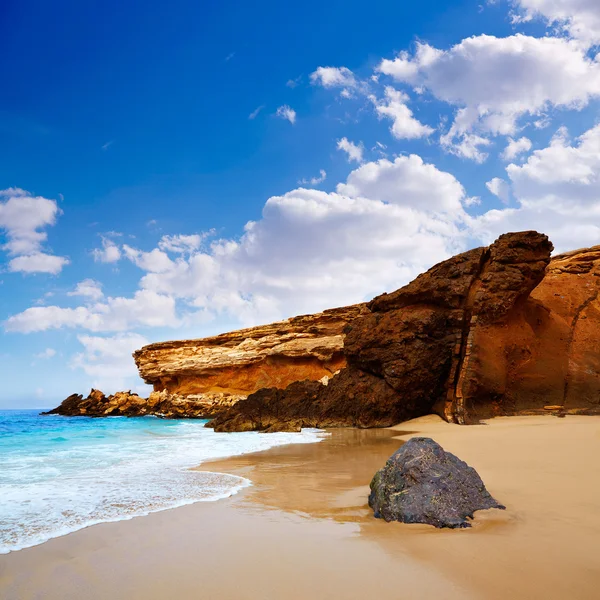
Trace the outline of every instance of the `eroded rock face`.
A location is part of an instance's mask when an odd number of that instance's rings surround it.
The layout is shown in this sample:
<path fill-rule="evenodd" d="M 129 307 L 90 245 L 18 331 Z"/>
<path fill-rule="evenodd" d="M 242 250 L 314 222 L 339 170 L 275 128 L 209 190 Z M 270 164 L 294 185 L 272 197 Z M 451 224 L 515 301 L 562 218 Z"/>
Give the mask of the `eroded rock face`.
<path fill-rule="evenodd" d="M 449 420 L 464 424 L 478 414 L 472 407 L 490 403 L 490 384 L 481 385 L 476 336 L 497 324 L 504 325 L 522 311 L 532 290 L 542 281 L 553 248 L 547 237 L 536 232 L 504 234 L 490 248 L 477 248 L 442 262 L 395 292 L 377 297 L 367 305 L 370 311 L 355 319 L 346 327 L 344 350 L 347 366 L 325 386 L 315 391 L 314 386 L 307 388 L 307 394 L 315 398 L 309 402 L 302 395 L 299 386 L 277 393 L 276 399 L 263 390 L 261 398 L 251 396 L 214 421 L 215 430 L 230 430 L 232 426 L 262 428 L 284 428 L 286 421 L 293 430 L 302 422 L 307 426 L 352 425 L 365 427 L 386 426 L 436 410 Z"/>
<path fill-rule="evenodd" d="M 469 361 L 465 368 L 462 382 L 463 404 L 467 419 L 474 420 L 499 415 L 524 414 L 540 414 L 551 406 L 559 414 L 600 414 L 600 302 L 598 296 L 600 289 L 600 246 L 571 252 L 553 257 L 540 284 L 505 318 L 497 322 L 477 324 L 473 331 Z M 459 411 L 456 403 L 447 402 L 443 410 L 450 419 Z"/>
<path fill-rule="evenodd" d="M 335 426 L 383 427 L 434 411 L 452 422 L 464 424 L 499 415 L 550 413 L 600 414 L 600 256 L 600 246 L 551 257 L 552 243 L 537 231 L 505 234 L 489 247 L 473 249 L 439 264 L 395 292 L 379 296 L 366 305 L 343 308 L 201 340 L 152 344 L 134 354 L 142 375 L 156 390 L 147 401 L 126 393 L 127 401 L 71 396 L 62 405 L 63 414 L 161 414 L 166 416 L 217 417 L 211 424 L 218 431 L 256 430 L 272 431 Z"/>
<path fill-rule="evenodd" d="M 133 354 L 143 381 L 154 386 L 155 391 L 165 391 L 182 396 L 203 396 L 240 398 L 264 388 L 284 388 L 293 382 L 306 379 L 317 380 L 331 376 L 346 365 L 343 349 L 343 330 L 347 323 L 367 311 L 364 304 L 325 311 L 314 315 L 301 316 L 276 323 L 232 332 L 209 338 L 151 344 Z"/>
<path fill-rule="evenodd" d="M 471 526 L 467 519 L 472 519 L 475 511 L 493 508 L 504 509 L 489 493 L 480 477 L 474 469 L 452 454 L 447 452 L 431 438 L 416 437 L 411 439 L 389 458 L 384 467 L 376 473 L 370 485 L 369 505 L 374 511 L 375 517 L 390 521 L 398 521 L 406 523 L 424 523 L 440 528 L 462 528 Z"/>

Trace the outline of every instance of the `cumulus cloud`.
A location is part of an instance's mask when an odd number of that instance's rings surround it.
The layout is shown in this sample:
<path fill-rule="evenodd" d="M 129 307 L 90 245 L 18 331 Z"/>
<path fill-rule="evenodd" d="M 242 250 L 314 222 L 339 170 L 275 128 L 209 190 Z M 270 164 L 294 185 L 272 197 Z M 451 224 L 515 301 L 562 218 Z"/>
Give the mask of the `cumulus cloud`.
<path fill-rule="evenodd" d="M 451 128 L 449 132 L 440 137 L 440 144 L 446 151 L 459 157 L 472 160 L 480 164 L 486 161 L 489 154 L 482 149 L 491 145 L 491 141 L 487 138 L 476 134 L 468 133 L 461 134 L 457 140 L 455 134 L 455 129 Z"/>
<path fill-rule="evenodd" d="M 380 72 L 420 90 L 427 90 L 437 98 L 457 107 L 457 113 L 449 130 L 441 140 L 448 149 L 458 145 L 457 153 L 481 161 L 483 157 L 477 147 L 482 145 L 486 135 L 514 135 L 517 129 L 517 120 L 527 115 L 540 115 L 549 107 L 580 109 L 588 104 L 591 99 L 600 96 L 600 62 L 590 59 L 579 43 L 562 38 L 551 37 L 537 38 L 518 34 L 505 38 L 483 35 L 468 38 L 447 50 L 442 50 L 420 43 L 413 57 L 405 52 L 392 60 L 385 59 L 377 66 Z"/>
<path fill-rule="evenodd" d="M 110 337 L 104 337 L 84 335 L 78 335 L 78 341 L 83 345 L 83 351 L 74 355 L 70 363 L 70 368 L 83 370 L 91 379 L 91 385 L 107 394 L 130 389 L 141 394 L 150 393 L 151 387 L 141 384 L 132 354 L 136 350 L 149 343 L 144 336 L 134 333 L 123 333 Z"/>
<path fill-rule="evenodd" d="M 500 199 L 504 204 L 508 204 L 510 200 L 510 186 L 505 180 L 501 178 L 496 177 L 486 183 L 486 186 L 489 191 Z"/>
<path fill-rule="evenodd" d="M 208 247 L 178 255 L 173 261 L 159 247 L 145 251 L 123 246 L 125 255 L 144 272 L 139 283 L 140 288 L 132 298 L 111 298 L 76 308 L 32 307 L 10 318 L 5 324 L 6 330 L 28 332 L 64 327 L 82 329 L 94 332 L 123 332 L 137 327 L 172 326 L 221 315 L 248 325 L 367 299 L 380 292 L 398 287 L 432 264 L 466 248 L 466 215 L 462 206 L 467 202 L 465 190 L 453 176 L 413 155 L 363 164 L 332 192 L 301 188 L 267 199 L 260 220 L 248 222 L 242 238 L 214 240 Z M 176 305 L 182 314 L 176 315 Z"/>
<path fill-rule="evenodd" d="M 35 358 L 42 360 L 47 360 L 55 356 L 56 354 L 56 350 L 52 348 L 48 347 L 43 351 L 39 353 L 34 355 Z"/>
<path fill-rule="evenodd" d="M 464 188 L 452 174 L 437 169 L 434 165 L 425 163 L 421 157 L 414 155 L 397 157 L 393 162 L 385 159 L 368 163 L 351 172 L 346 182 L 337 186 L 337 193 L 351 197 L 363 197 L 392 204 L 400 204 L 405 207 L 428 212 L 461 215 L 462 203 L 466 196 Z"/>
<path fill-rule="evenodd" d="M 423 124 L 413 116 L 413 113 L 406 103 L 410 100 L 407 94 L 388 86 L 385 89 L 385 100 L 380 100 L 374 99 L 377 114 L 381 117 L 385 117 L 390 118 L 393 122 L 391 129 L 393 136 L 398 139 L 413 139 L 429 136 L 434 130 L 430 127 Z"/>
<path fill-rule="evenodd" d="M 102 247 L 94 249 L 92 252 L 95 262 L 108 263 L 114 263 L 119 261 L 121 257 L 121 252 L 118 246 L 108 237 L 102 237 Z"/>
<path fill-rule="evenodd" d="M 123 252 L 125 257 L 142 269 L 146 271 L 159 273 L 167 271 L 171 269 L 173 265 L 172 261 L 166 253 L 160 249 L 156 248 L 149 252 L 144 252 L 126 245 L 123 245 Z"/>
<path fill-rule="evenodd" d="M 501 155 L 502 159 L 508 162 L 514 160 L 519 156 L 524 153 L 529 152 L 532 146 L 531 140 L 526 137 L 522 137 L 516 140 L 509 137 L 507 146 Z"/>
<path fill-rule="evenodd" d="M 310 76 L 310 80 L 313 85 L 320 85 L 326 88 L 334 88 L 338 87 L 347 88 L 354 88 L 358 84 L 353 72 L 349 69 L 345 67 L 318 67 Z"/>
<path fill-rule="evenodd" d="M 99 300 L 103 297 L 102 284 L 95 280 L 89 278 L 83 280 L 78 283 L 73 291 L 67 293 L 68 296 L 80 296 L 95 301 Z"/>
<path fill-rule="evenodd" d="M 347 155 L 348 162 L 352 162 L 352 161 L 360 163 L 363 162 L 363 157 L 364 147 L 362 143 L 356 144 L 350 141 L 345 137 L 337 141 L 337 149 L 344 151 Z"/>
<path fill-rule="evenodd" d="M 8 270 L 13 272 L 58 274 L 69 262 L 67 258 L 53 255 L 43 251 L 43 245 L 47 238 L 47 234 L 44 229 L 55 224 L 58 216 L 61 212 L 55 200 L 49 199 L 39 196 L 33 196 L 28 192 L 19 188 L 8 188 L 0 192 L 0 230 L 4 231 L 6 241 L 0 248 L 8 252 L 9 256 L 15 257 L 8 262 Z"/>
<path fill-rule="evenodd" d="M 285 120 L 287 120 L 293 125 L 295 124 L 297 115 L 295 110 L 287 105 L 283 105 L 278 108 L 276 112 L 276 116 Z"/>
<path fill-rule="evenodd" d="M 8 270 L 13 272 L 58 274 L 62 269 L 66 265 L 70 262 L 67 258 L 38 252 L 37 253 L 15 257 L 8 262 Z"/>
<path fill-rule="evenodd" d="M 201 310 L 232 315 L 245 325 L 365 299 L 383 290 L 399 287 L 427 266 L 464 248 L 463 224 L 466 217 L 462 207 L 465 191 L 452 175 L 443 172 L 416 156 L 397 158 L 393 163 L 386 160 L 366 164 L 355 171 L 332 193 L 300 188 L 266 201 L 261 219 L 247 224 L 244 236 L 239 241 L 221 240 L 212 243 L 209 252 L 200 252 L 184 260 L 178 260 L 168 272 L 144 274 L 140 283 L 142 288 L 184 300 L 188 305 Z"/>
<path fill-rule="evenodd" d="M 149 290 L 138 290 L 132 298 L 119 297 L 107 298 L 105 302 L 73 308 L 64 308 L 56 306 L 38 306 L 29 308 L 5 321 L 4 326 L 7 331 L 27 333 L 64 328 L 80 328 L 95 332 L 112 331 L 125 331 L 134 327 L 147 327 L 176 326 L 180 323 L 175 314 L 175 299 Z"/>
<path fill-rule="evenodd" d="M 518 207 L 489 211 L 474 220 L 472 224 L 473 230 L 478 237 L 487 242 L 504 232 L 513 230 L 534 229 L 545 232 L 550 236 L 559 252 L 579 247 L 598 244 L 600 237 L 600 125 L 594 127 L 572 142 L 564 128 L 560 129 L 546 148 L 534 151 L 523 165 L 511 164 L 506 168 L 514 196 L 518 201 Z"/>
<path fill-rule="evenodd" d="M 589 46 L 600 43 L 600 3 L 596 0 L 514 0 L 513 4 L 521 11 L 513 17 L 515 22 L 530 20 L 537 17 L 543 18 L 551 24 L 559 26 L 574 38 Z"/>

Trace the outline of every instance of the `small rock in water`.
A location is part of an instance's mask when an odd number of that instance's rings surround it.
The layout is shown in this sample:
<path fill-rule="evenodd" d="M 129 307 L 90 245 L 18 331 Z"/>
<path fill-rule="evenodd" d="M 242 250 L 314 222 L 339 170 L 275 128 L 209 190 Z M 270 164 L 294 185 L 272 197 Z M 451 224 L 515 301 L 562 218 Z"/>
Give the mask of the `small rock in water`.
<path fill-rule="evenodd" d="M 471 527 L 466 518 L 473 518 L 474 511 L 492 508 L 506 509 L 489 494 L 476 471 L 454 455 L 446 451 L 431 438 L 416 437 L 411 439 L 390 457 L 385 466 L 376 473 L 370 485 L 369 505 L 374 511 L 375 517 L 390 521 L 400 521 L 406 523 L 425 523 L 440 528 L 446 527 L 455 528 Z"/>

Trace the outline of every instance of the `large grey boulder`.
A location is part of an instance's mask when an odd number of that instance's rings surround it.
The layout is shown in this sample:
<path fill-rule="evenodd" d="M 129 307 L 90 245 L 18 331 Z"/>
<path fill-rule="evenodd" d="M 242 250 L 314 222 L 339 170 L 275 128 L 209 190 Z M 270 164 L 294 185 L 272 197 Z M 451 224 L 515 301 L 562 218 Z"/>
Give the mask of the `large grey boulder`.
<path fill-rule="evenodd" d="M 429 438 L 417 437 L 411 439 L 390 457 L 383 468 L 376 473 L 370 485 L 369 505 L 374 511 L 376 517 L 391 521 L 400 521 L 406 523 L 426 523 L 439 528 L 446 527 L 452 528 L 471 527 L 466 518 L 473 518 L 474 511 L 492 508 L 505 509 L 489 493 L 480 477 L 474 469 Z"/>

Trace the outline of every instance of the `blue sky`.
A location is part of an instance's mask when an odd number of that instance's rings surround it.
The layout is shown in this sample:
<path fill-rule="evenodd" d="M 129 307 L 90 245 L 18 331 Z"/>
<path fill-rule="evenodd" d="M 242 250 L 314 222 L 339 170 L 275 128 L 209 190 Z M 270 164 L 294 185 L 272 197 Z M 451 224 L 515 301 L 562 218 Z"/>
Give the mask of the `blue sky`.
<path fill-rule="evenodd" d="M 124 388 L 144 391 L 130 356 L 132 350 L 151 341 L 196 337 L 367 299 L 405 283 L 421 271 L 456 252 L 490 242 L 503 231 L 533 228 L 549 233 L 559 251 L 600 243 L 600 129 L 597 122 L 600 93 L 600 5 L 594 0 L 425 0 L 421 2 L 305 2 L 295 8 L 280 2 L 82 2 L 7 1 L 0 7 L 0 191 L 0 337 L 1 407 L 51 406 L 74 391 L 85 392 L 94 384 L 109 393 Z"/>

